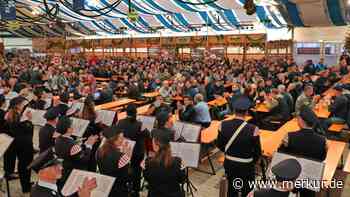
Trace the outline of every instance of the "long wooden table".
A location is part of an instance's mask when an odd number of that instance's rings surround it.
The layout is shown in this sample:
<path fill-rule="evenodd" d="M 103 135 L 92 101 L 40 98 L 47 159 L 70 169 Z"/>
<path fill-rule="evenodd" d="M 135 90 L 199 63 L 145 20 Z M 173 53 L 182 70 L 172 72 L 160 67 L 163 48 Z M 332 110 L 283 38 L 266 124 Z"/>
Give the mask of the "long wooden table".
<path fill-rule="evenodd" d="M 146 105 L 145 105 L 137 108 L 137 115 L 142 115 L 146 113 L 150 105 L 150 104 Z M 118 120 L 124 119 L 128 116 L 127 115 L 125 111 L 123 112 L 118 113 Z"/>
<path fill-rule="evenodd" d="M 261 112 L 266 113 L 270 111 L 267 106 L 266 103 L 260 103 L 258 104 L 257 104 L 253 110 L 257 112 Z"/>
<path fill-rule="evenodd" d="M 260 130 L 260 139 L 263 152 L 264 156 L 272 157 L 275 152 L 277 151 L 283 140 L 284 136 L 291 132 L 299 131 L 299 127 L 297 123 L 296 119 L 292 119 L 292 120 L 288 122 L 275 132 Z M 327 154 L 325 161 L 325 166 L 323 178 L 326 181 L 326 185 L 329 184 L 333 177 L 338 165 L 339 161 L 340 161 L 346 144 L 342 142 L 331 140 L 327 140 L 328 149 Z"/>
<path fill-rule="evenodd" d="M 107 103 L 95 106 L 95 110 L 106 110 L 114 108 L 121 107 L 127 105 L 136 101 L 137 100 L 132 99 L 128 99 L 127 98 L 123 99 L 119 99 L 119 100 Z"/>
<path fill-rule="evenodd" d="M 158 92 L 148 92 L 150 93 L 145 93 L 141 96 L 148 98 L 153 98 L 158 96 L 161 94 Z"/>
<path fill-rule="evenodd" d="M 208 102 L 207 104 L 210 106 L 222 106 L 226 104 L 227 104 L 227 102 L 226 98 L 222 97 L 219 97 L 213 100 Z"/>

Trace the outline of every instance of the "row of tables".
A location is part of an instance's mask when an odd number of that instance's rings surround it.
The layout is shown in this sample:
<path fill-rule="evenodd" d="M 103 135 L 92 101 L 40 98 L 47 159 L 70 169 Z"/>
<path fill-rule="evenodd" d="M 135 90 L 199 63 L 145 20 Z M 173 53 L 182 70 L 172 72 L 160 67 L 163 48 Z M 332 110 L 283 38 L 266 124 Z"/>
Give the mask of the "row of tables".
<path fill-rule="evenodd" d="M 273 131 L 260 130 L 260 138 L 262 150 L 264 156 L 271 157 L 278 149 L 281 144 L 284 137 L 290 132 L 294 132 L 300 130 L 296 117 L 286 123 L 276 131 L 272 132 Z M 346 145 L 346 143 L 332 140 L 327 140 L 328 149 L 325 161 L 325 168 L 323 178 L 325 181 L 330 183 L 338 166 L 339 161 L 342 159 L 342 155 Z M 217 139 L 218 134 L 221 121 L 214 120 L 208 128 L 202 130 L 200 139 L 202 143 L 208 144 Z M 134 102 L 137 100 L 129 99 L 123 99 L 97 106 L 96 109 L 114 109 Z M 329 117 L 330 113 L 325 105 L 319 105 L 315 110 L 318 117 L 323 118 Z M 224 105 L 228 102 L 223 96 L 207 103 L 210 106 L 220 106 Z M 255 110 L 261 112 L 268 112 L 268 109 L 264 103 L 262 103 L 256 106 Z M 350 153 L 346 160 L 343 171 L 350 173 Z M 152 98 L 158 96 L 159 92 L 152 92 L 150 93 L 145 93 L 143 96 L 147 98 Z M 150 105 L 145 105 L 137 109 L 139 114 L 144 114 Z M 334 89 L 328 89 L 323 96 L 328 97 L 334 96 Z M 350 75 L 346 75 L 339 83 L 350 83 Z M 118 114 L 118 119 L 122 119 L 126 117 L 126 113 L 122 112 Z M 229 115 L 224 120 L 234 119 L 234 115 Z M 173 97 L 173 100 L 182 100 L 182 97 Z M 253 117 L 247 116 L 245 120 L 249 120 Z"/>

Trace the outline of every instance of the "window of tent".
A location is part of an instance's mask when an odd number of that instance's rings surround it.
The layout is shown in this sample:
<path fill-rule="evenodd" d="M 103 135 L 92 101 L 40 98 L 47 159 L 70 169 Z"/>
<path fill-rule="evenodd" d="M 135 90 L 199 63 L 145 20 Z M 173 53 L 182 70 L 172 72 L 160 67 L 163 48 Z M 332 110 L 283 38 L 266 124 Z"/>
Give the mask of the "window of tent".
<path fill-rule="evenodd" d="M 240 54 L 238 53 L 243 53 L 243 47 L 240 47 L 236 46 L 238 47 L 234 47 L 230 46 L 232 47 L 227 47 L 227 53 L 230 54 L 238 54 L 236 53 Z"/>
<path fill-rule="evenodd" d="M 137 48 L 137 52 L 140 53 L 147 53 L 147 48 Z"/>

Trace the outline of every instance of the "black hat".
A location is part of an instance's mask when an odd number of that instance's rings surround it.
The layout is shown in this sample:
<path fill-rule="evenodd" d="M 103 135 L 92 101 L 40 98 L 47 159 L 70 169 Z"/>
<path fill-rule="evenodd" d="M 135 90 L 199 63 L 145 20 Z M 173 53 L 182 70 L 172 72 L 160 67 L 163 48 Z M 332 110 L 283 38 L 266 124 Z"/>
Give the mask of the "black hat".
<path fill-rule="evenodd" d="M 53 107 L 55 108 L 51 108 L 48 110 L 47 111 L 44 115 L 44 118 L 47 120 L 53 120 L 57 118 L 57 116 L 58 118 L 60 114 L 58 108 L 57 108 Z"/>
<path fill-rule="evenodd" d="M 115 125 L 114 126 L 108 127 L 107 126 L 104 130 L 103 128 L 102 134 L 104 137 L 108 139 L 109 138 L 111 138 L 116 135 L 122 132 L 122 130 Z"/>
<path fill-rule="evenodd" d="M 32 162 L 28 167 L 28 169 L 32 169 L 36 172 L 40 172 L 39 171 L 48 167 L 60 164 L 62 164 L 63 160 L 58 158 L 54 153 L 54 152 L 51 148 L 43 152 L 37 157 Z"/>
<path fill-rule="evenodd" d="M 56 126 L 56 129 L 58 133 L 62 134 L 66 133 L 69 128 L 70 128 L 72 124 L 72 120 L 69 117 L 64 116 L 60 117 L 60 118 Z"/>
<path fill-rule="evenodd" d="M 251 101 L 245 96 L 241 96 L 239 97 L 235 100 L 233 101 L 232 105 L 233 109 L 244 111 L 248 110 L 251 106 Z"/>
<path fill-rule="evenodd" d="M 285 181 L 292 181 L 296 180 L 299 176 L 301 172 L 302 168 L 299 162 L 295 159 L 286 159 L 273 166 L 271 170 L 274 175 L 276 176 L 276 180 L 280 182 Z"/>
<path fill-rule="evenodd" d="M 169 112 L 166 110 L 162 111 L 160 111 L 160 112 L 156 114 L 156 118 L 158 126 L 164 126 L 168 120 L 169 118 Z"/>
<path fill-rule="evenodd" d="M 153 138 L 160 142 L 160 144 L 167 144 L 172 140 L 172 136 L 167 131 L 163 129 L 155 129 L 153 130 L 152 131 L 152 138 Z"/>
<path fill-rule="evenodd" d="M 317 116 L 311 108 L 307 106 L 303 106 L 301 109 L 299 116 L 301 117 L 308 126 L 314 126 L 317 122 L 318 124 L 319 120 Z"/>
<path fill-rule="evenodd" d="M 137 113 L 137 109 L 135 104 L 129 104 L 126 109 L 127 116 L 132 117 L 136 117 Z"/>
<path fill-rule="evenodd" d="M 8 107 L 12 108 L 21 103 L 27 100 L 23 97 L 21 96 L 17 96 L 19 97 L 16 97 L 10 100 L 10 106 Z"/>

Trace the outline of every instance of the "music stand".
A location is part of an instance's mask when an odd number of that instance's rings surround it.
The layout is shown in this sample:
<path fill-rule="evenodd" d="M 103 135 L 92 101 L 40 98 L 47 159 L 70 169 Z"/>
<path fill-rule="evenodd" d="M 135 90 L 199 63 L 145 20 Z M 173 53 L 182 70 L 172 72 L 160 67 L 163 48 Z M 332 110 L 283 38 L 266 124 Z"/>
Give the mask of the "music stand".
<path fill-rule="evenodd" d="M 194 193 L 193 191 L 197 192 L 198 190 L 192 182 L 189 177 L 189 167 L 186 167 L 185 169 L 186 173 L 186 177 L 184 185 L 185 183 L 186 185 L 186 192 L 188 193 L 193 197 L 194 197 Z"/>

